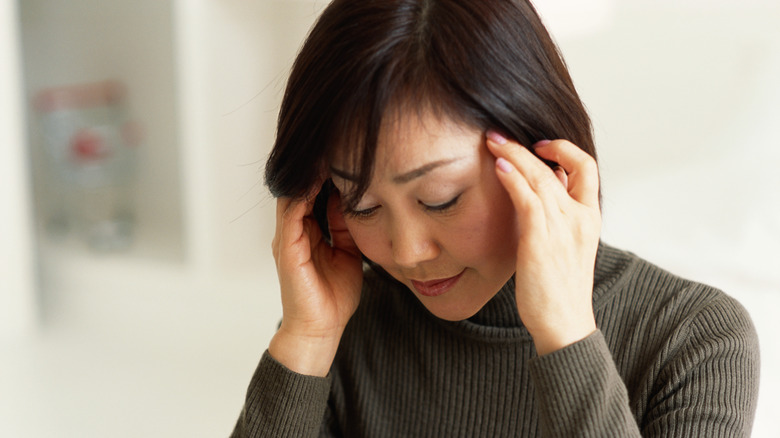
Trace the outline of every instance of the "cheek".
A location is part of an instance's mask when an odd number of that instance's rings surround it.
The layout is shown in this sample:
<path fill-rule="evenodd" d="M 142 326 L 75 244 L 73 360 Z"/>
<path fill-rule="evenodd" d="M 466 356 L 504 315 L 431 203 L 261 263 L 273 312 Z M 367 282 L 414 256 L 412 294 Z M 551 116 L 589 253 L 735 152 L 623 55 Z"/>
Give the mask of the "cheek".
<path fill-rule="evenodd" d="M 502 191 L 491 191 L 490 196 L 483 196 L 478 206 L 470 210 L 471 212 L 460 225 L 458 234 L 464 237 L 460 242 L 458 251 L 462 254 L 469 254 L 472 260 L 495 263 L 497 259 L 505 259 L 510 263 L 516 255 L 518 237 L 516 213 L 507 194 Z"/>
<path fill-rule="evenodd" d="M 479 211 L 480 213 L 471 215 L 459 224 L 458 230 L 453 232 L 453 235 L 460 235 L 458 252 L 462 254 L 470 254 L 471 258 L 477 260 L 496 257 L 505 257 L 515 253 L 516 245 L 516 236 L 513 210 L 491 208 Z"/>
<path fill-rule="evenodd" d="M 382 250 L 385 246 L 386 239 L 381 231 L 376 227 L 368 226 L 352 220 L 346 220 L 346 226 L 356 245 L 362 254 L 376 263 L 383 264 L 386 258 Z"/>

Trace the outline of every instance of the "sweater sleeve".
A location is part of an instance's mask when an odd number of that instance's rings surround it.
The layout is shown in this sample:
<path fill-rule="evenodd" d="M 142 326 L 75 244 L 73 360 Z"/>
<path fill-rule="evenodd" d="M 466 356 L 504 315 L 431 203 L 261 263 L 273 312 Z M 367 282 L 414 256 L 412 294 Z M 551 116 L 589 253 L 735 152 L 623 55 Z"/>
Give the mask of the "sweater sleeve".
<path fill-rule="evenodd" d="M 266 350 L 251 380 L 247 393 L 245 403 L 233 432 L 230 438 L 281 437 L 315 437 L 321 432 L 331 385 L 331 377 L 325 378 L 301 375 L 290 370 L 275 360 Z"/>
<path fill-rule="evenodd" d="M 593 334 L 578 342 L 555 352 L 530 360 L 530 370 L 537 397 L 540 417 L 540 426 L 544 437 L 605 437 L 609 436 L 620 437 L 641 436 L 635 420 L 629 407 L 629 400 L 626 388 L 619 375 L 601 331 L 597 330 Z"/>
<path fill-rule="evenodd" d="M 648 406 L 643 418 L 635 419 L 631 412 L 627 390 L 619 375 L 602 333 L 598 331 L 581 341 L 553 353 L 531 360 L 531 374 L 539 403 L 541 428 L 545 436 L 558 437 L 582 436 L 587 437 L 615 436 L 674 437 L 704 436 L 709 437 L 750 437 L 758 390 L 759 358 L 757 335 L 748 314 L 738 302 L 722 294 L 683 324 L 669 342 L 670 350 L 655 378 L 655 384 L 650 394 L 633 394 L 647 400 Z"/>
<path fill-rule="evenodd" d="M 747 311 L 735 300 L 722 294 L 690 319 L 684 330 L 680 330 L 678 346 L 658 374 L 643 423 L 643 429 L 646 436 L 750 437 L 757 400 L 760 360 L 757 334 Z"/>

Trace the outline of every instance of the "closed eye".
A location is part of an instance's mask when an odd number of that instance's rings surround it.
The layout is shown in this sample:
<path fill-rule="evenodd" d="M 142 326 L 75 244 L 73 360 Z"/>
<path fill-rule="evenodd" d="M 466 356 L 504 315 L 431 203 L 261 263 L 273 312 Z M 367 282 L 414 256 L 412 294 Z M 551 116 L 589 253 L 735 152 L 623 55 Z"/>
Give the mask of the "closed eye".
<path fill-rule="evenodd" d="M 345 205 L 343 212 L 345 216 L 355 219 L 364 219 L 371 218 L 381 206 L 377 206 L 358 210 Z M 433 212 L 446 212 L 455 206 L 458 202 L 461 196 L 460 194 L 449 201 L 441 204 L 434 205 L 430 205 L 420 202 L 426 211 Z"/>
<path fill-rule="evenodd" d="M 424 208 L 429 211 L 436 212 L 444 212 L 455 206 L 459 200 L 461 195 L 459 194 L 453 198 L 453 199 L 442 204 L 434 205 L 428 205 L 423 203 Z"/>
<path fill-rule="evenodd" d="M 374 215 L 374 214 L 380 206 L 377 206 L 365 209 L 357 210 L 350 207 L 346 206 L 343 211 L 344 215 L 354 219 L 362 219 L 369 218 Z"/>

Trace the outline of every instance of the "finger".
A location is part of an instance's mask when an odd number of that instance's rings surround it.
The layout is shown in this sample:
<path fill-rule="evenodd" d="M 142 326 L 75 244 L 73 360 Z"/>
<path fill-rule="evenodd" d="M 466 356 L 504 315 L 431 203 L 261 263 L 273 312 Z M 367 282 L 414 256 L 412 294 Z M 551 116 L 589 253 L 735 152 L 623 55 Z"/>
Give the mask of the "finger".
<path fill-rule="evenodd" d="M 568 195 L 553 171 L 541 160 L 526 148 L 516 142 L 510 141 L 498 136 L 494 133 L 489 133 L 487 144 L 494 155 L 508 160 L 525 178 L 535 194 L 543 201 L 543 205 L 551 212 L 559 211 L 562 201 L 570 201 Z"/>
<path fill-rule="evenodd" d="M 335 189 L 327 201 L 327 210 L 328 226 L 333 247 L 344 250 L 356 255 L 361 254 L 351 235 L 348 229 L 342 211 L 340 194 Z"/>
<path fill-rule="evenodd" d="M 593 157 L 572 143 L 565 140 L 555 140 L 535 146 L 534 152 L 542 158 L 556 162 L 566 171 L 568 179 L 568 192 L 570 196 L 580 203 L 593 207 L 599 207 L 598 199 L 599 181 L 598 167 Z"/>
<path fill-rule="evenodd" d="M 300 241 L 306 231 L 305 220 L 305 216 L 310 213 L 313 206 L 314 199 L 302 199 L 291 199 L 287 202 L 278 204 L 282 208 L 280 220 L 278 219 L 280 250 L 290 247 Z"/>
<path fill-rule="evenodd" d="M 276 232 L 278 233 L 281 229 L 283 221 L 283 217 L 285 212 L 289 207 L 292 201 L 292 198 L 285 197 L 277 198 L 276 209 Z"/>
<path fill-rule="evenodd" d="M 495 164 L 497 177 L 507 191 L 518 215 L 524 226 L 532 229 L 543 226 L 546 222 L 541 200 L 532 188 L 526 179 L 511 162 L 502 157 L 498 157 Z"/>
<path fill-rule="evenodd" d="M 568 190 L 568 176 L 565 170 L 560 165 L 556 165 L 553 169 L 554 172 L 560 181 L 564 189 Z"/>
<path fill-rule="evenodd" d="M 284 225 L 284 215 L 292 202 L 292 198 L 286 197 L 277 198 L 276 209 L 275 233 L 272 242 L 272 249 L 274 256 L 278 255 L 279 246 L 282 234 L 282 230 Z"/>

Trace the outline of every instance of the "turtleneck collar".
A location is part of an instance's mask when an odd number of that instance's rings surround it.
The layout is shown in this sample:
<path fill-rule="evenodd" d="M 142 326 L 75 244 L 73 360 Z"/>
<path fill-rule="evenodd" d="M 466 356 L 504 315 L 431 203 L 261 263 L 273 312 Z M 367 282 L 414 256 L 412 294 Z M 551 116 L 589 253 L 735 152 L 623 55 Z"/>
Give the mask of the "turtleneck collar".
<path fill-rule="evenodd" d="M 467 319 L 472 323 L 483 326 L 502 328 L 519 327 L 523 325 L 518 312 L 517 307 L 515 293 L 515 282 L 513 276 L 484 307 L 481 308 L 475 315 Z"/>
<path fill-rule="evenodd" d="M 530 337 L 521 320 L 517 309 L 514 277 L 512 277 L 487 304 L 468 320 L 453 322 L 441 321 L 454 329 L 482 337 L 497 338 L 521 338 Z M 594 311 L 614 293 L 625 279 L 631 265 L 637 259 L 632 255 L 600 242 L 595 263 L 593 298 Z"/>
<path fill-rule="evenodd" d="M 404 301 L 402 307 L 413 306 L 428 317 L 451 330 L 476 339 L 505 341 L 522 339 L 531 340 L 530 335 L 520 319 L 516 303 L 514 278 L 510 279 L 485 306 L 472 317 L 462 321 L 445 321 L 434 316 L 413 296 L 403 284 L 398 282 L 379 268 L 374 266 L 377 273 L 388 281 L 395 284 L 399 291 L 398 298 Z M 632 254 L 621 251 L 600 241 L 595 264 L 593 299 L 594 311 L 598 311 L 611 295 L 617 292 L 632 270 L 632 266 L 638 259 Z"/>

